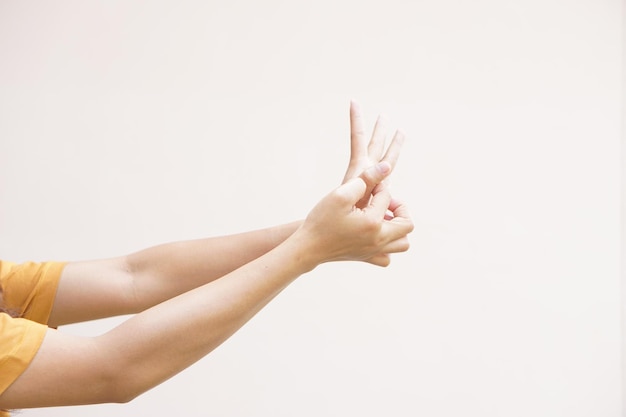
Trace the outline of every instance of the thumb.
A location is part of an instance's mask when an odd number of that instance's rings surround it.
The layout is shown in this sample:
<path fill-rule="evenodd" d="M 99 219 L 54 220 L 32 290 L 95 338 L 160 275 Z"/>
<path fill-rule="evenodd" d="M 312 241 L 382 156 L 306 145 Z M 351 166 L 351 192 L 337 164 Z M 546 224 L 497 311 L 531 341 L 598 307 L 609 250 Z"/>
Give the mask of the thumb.
<path fill-rule="evenodd" d="M 372 166 L 363 171 L 360 176 L 366 184 L 368 189 L 373 189 L 377 185 L 383 181 L 391 172 L 391 165 L 386 161 L 382 161 Z"/>
<path fill-rule="evenodd" d="M 335 190 L 335 194 L 340 197 L 341 200 L 344 205 L 351 207 L 353 206 L 363 197 L 366 190 L 366 184 L 362 178 L 357 177 L 350 180 L 339 187 Z"/>

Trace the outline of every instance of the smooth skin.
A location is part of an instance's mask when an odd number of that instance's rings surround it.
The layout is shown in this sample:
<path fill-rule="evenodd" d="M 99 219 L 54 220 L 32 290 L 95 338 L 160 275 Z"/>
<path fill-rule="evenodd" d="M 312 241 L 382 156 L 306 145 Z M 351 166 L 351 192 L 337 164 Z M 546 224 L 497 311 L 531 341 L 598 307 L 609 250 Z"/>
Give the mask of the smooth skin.
<path fill-rule="evenodd" d="M 344 183 L 324 197 L 310 212 L 305 220 L 266 229 L 228 236 L 165 244 L 119 258 L 67 264 L 62 274 L 50 321 L 51 326 L 122 314 L 138 313 L 114 329 L 98 337 L 78 337 L 50 329 L 30 366 L 0 397 L 0 409 L 9 409 L 117 402 L 127 402 L 176 374 L 208 354 L 234 333 L 295 279 L 325 262 L 349 260 L 363 261 L 382 266 L 389 265 L 389 254 L 409 250 L 407 235 L 414 229 L 407 208 L 399 201 L 392 199 L 387 185 L 383 182 L 393 170 L 401 147 L 401 139 L 394 139 L 383 157 L 384 135 L 373 133 L 368 150 L 356 120 L 361 117 L 358 107 L 354 101 L 351 105 L 351 157 Z"/>

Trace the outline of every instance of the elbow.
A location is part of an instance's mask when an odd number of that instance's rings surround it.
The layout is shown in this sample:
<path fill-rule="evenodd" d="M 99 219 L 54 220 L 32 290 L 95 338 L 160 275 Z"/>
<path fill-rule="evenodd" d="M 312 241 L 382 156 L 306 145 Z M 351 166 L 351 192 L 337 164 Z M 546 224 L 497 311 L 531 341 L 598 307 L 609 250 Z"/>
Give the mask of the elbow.
<path fill-rule="evenodd" d="M 88 401 L 94 404 L 127 403 L 133 400 L 136 396 L 130 386 L 124 379 L 123 370 L 118 368 L 118 373 L 110 372 L 109 369 L 106 369 L 90 380 L 92 395 L 92 401 Z M 105 367 L 107 368 L 114 368 L 110 365 Z"/>
<path fill-rule="evenodd" d="M 112 401 L 109 403 L 125 404 L 130 402 L 140 395 L 138 394 L 133 394 L 129 392 L 125 392 L 127 393 L 120 393 L 114 397 Z"/>
<path fill-rule="evenodd" d="M 113 403 L 124 404 L 130 402 L 142 394 L 150 388 L 144 385 L 142 378 L 138 377 L 137 367 L 127 361 L 123 356 L 117 355 L 108 355 L 108 360 L 102 360 L 97 374 L 96 381 L 92 381 L 94 389 L 98 398 L 97 403 Z"/>
<path fill-rule="evenodd" d="M 152 387 L 145 379 L 137 375 L 136 367 L 132 366 L 115 366 L 114 372 L 107 372 L 105 379 L 103 392 L 106 398 L 105 402 L 123 404 L 131 402 Z"/>
<path fill-rule="evenodd" d="M 139 384 L 134 383 L 124 377 L 126 377 L 124 371 L 120 371 L 118 375 L 113 377 L 107 377 L 105 382 L 103 384 L 101 403 L 113 403 L 122 404 L 129 403 L 146 391 L 146 390 L 139 387 Z"/>
<path fill-rule="evenodd" d="M 123 374 L 118 377 L 113 379 L 108 383 L 107 388 L 107 402 L 110 403 L 124 404 L 130 402 L 139 396 L 140 394 L 137 389 L 129 384 L 130 383 L 124 381 Z"/>

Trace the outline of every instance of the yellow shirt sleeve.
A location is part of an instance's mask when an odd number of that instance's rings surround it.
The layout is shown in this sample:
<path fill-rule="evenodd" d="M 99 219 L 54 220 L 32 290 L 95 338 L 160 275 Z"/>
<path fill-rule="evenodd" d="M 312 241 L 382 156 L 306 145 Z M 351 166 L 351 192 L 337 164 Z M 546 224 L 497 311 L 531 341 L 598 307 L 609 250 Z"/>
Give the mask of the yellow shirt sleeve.
<path fill-rule="evenodd" d="M 12 318 L 8 315 L 3 313 L 0 316 L 0 394 L 16 380 L 28 366 L 35 355 L 41 344 L 48 328 L 44 325 L 22 318 Z"/>
<path fill-rule="evenodd" d="M 47 329 L 47 324 L 54 301 L 61 273 L 65 264 L 56 262 L 35 263 L 31 262 L 18 265 L 13 263 L 0 261 L 0 284 L 2 288 L 5 307 L 17 312 L 22 318 L 13 318 L 4 313 L 0 313 L 0 394 L 18 378 L 31 362 L 42 342 Z M 0 417 L 3 417 L 4 412 L 0 411 Z"/>
<path fill-rule="evenodd" d="M 47 324 L 54 301 L 61 273 L 65 263 L 59 262 L 48 262 L 40 263 L 30 262 L 18 265 L 0 261 L 0 285 L 3 290 L 3 297 L 6 308 L 16 310 L 21 317 L 43 324 Z"/>

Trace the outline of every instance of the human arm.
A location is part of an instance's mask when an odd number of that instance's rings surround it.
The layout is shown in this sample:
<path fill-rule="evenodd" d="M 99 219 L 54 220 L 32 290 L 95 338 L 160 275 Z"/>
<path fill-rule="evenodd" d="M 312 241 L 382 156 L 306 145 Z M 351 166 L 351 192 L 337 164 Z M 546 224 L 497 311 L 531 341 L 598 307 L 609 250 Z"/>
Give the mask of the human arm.
<path fill-rule="evenodd" d="M 70 337 L 54 330 L 49 330 L 39 351 L 28 368 L 0 397 L 0 408 L 21 408 L 111 402 L 126 402 L 184 369 L 207 354 L 229 337 L 296 278 L 325 262 L 344 260 L 369 260 L 378 255 L 408 250 L 407 234 L 414 228 L 405 207 L 392 199 L 384 186 L 378 186 L 368 207 L 360 209 L 355 205 L 363 196 L 367 184 L 361 179 L 354 179 L 331 192 L 316 205 L 296 231 L 274 249 L 221 278 L 169 300 L 136 315 L 104 335 L 93 338 Z M 367 174 L 371 177 L 384 174 L 379 171 Z M 387 209 L 393 212 L 393 218 L 386 218 Z"/>
<path fill-rule="evenodd" d="M 49 322 L 50 326 L 55 326 L 119 315 L 137 313 L 168 299 L 212 281 L 259 257 L 281 243 L 297 229 L 301 222 L 299 221 L 274 227 L 232 235 L 169 243 L 153 247 L 125 256 L 108 259 L 68 263 L 62 272 Z M 361 110 L 358 104 L 353 100 L 350 104 L 350 160 L 342 183 L 365 173 L 366 191 L 357 208 L 367 207 L 376 180 L 368 177 L 366 169 L 382 161 L 389 164 L 390 171 L 394 170 L 405 135 L 397 130 L 386 151 L 386 122 L 384 117 L 379 117 L 369 140 L 365 129 Z M 384 262 L 384 253 L 371 258 L 371 263 Z"/>
<path fill-rule="evenodd" d="M 280 244 L 300 226 L 301 220 L 273 227 L 225 236 L 168 243 L 149 248 L 125 256 L 108 259 L 68 263 L 62 273 L 48 324 L 54 327 L 61 325 L 119 315 L 137 313 L 168 299 L 214 280 L 257 258 Z"/>

